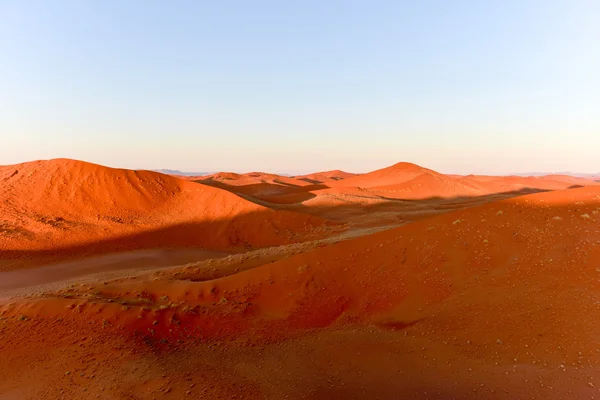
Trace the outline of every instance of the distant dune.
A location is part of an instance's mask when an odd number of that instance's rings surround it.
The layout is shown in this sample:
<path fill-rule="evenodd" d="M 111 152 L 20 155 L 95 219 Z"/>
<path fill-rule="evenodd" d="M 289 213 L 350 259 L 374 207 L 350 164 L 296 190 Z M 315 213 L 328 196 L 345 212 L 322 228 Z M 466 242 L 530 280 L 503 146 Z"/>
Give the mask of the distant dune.
<path fill-rule="evenodd" d="M 224 189 L 258 202 L 264 202 L 277 206 L 308 206 L 309 208 L 297 208 L 296 211 L 317 213 L 321 209 L 342 205 L 361 205 L 381 203 L 381 201 L 477 198 L 499 194 L 520 195 L 537 191 L 560 190 L 578 186 L 595 185 L 599 183 L 592 180 L 564 175 L 553 175 L 532 177 L 516 176 L 446 175 L 411 163 L 401 162 L 385 168 L 363 174 L 353 174 L 338 170 L 327 171 L 291 177 L 259 172 L 240 174 L 222 172 L 202 177 L 195 177 L 194 180 Z"/>
<path fill-rule="evenodd" d="M 340 186 L 352 186 L 366 188 L 401 184 L 417 177 L 423 174 L 441 175 L 434 171 L 411 163 L 401 162 L 388 167 L 352 177 L 349 177 L 340 182 Z"/>
<path fill-rule="evenodd" d="M 357 187 L 364 188 L 375 195 L 387 196 L 398 199 L 405 199 L 448 198 L 470 196 L 481 196 L 499 193 L 517 192 L 525 190 L 560 190 L 576 186 L 584 186 L 598 184 L 592 180 L 564 175 L 554 175 L 535 177 L 512 176 L 508 177 L 470 175 L 466 176 L 441 174 L 435 171 L 409 163 L 398 163 L 389 167 L 339 181 L 332 185 L 338 188 L 347 187 Z"/>
<path fill-rule="evenodd" d="M 338 181 L 346 179 L 357 175 L 359 174 L 349 173 L 344 171 L 338 170 L 333 170 L 329 171 L 317 172 L 311 174 L 296 176 L 294 178 L 311 182 L 316 183 L 328 183 L 334 181 Z"/>
<path fill-rule="evenodd" d="M 213 172 L 186 172 L 178 170 L 164 169 L 153 169 L 152 172 L 157 172 L 168 175 L 172 175 L 185 177 L 190 176 L 204 176 L 209 175 L 215 173 Z"/>
<path fill-rule="evenodd" d="M 259 201 L 265 201 L 275 204 L 294 202 L 298 194 L 304 193 L 325 187 L 306 180 L 274 174 L 261 172 L 252 172 L 244 174 L 224 173 L 219 173 L 200 178 L 198 182 L 228 190 L 239 195 L 250 196 Z"/>

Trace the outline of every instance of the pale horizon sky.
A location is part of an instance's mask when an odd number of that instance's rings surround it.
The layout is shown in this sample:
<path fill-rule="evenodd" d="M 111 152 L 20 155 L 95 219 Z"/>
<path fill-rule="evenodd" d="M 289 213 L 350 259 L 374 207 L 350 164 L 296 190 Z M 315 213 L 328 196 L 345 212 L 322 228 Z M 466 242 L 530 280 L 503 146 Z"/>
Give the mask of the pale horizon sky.
<path fill-rule="evenodd" d="M 0 165 L 50 158 L 73 158 L 115 167 L 193 171 L 266 171 L 295 174 L 331 169 L 364 172 L 407 160 L 445 173 L 600 172 L 600 2 L 595 0 L 419 1 L 217 1 L 56 1 L 0 0 Z"/>

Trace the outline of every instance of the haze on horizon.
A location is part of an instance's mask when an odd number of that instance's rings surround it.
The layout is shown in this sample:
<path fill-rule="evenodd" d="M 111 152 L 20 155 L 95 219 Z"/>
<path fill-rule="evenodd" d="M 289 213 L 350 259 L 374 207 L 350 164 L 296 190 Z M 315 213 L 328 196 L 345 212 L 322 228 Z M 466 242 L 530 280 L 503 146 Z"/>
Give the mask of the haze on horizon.
<path fill-rule="evenodd" d="M 115 167 L 201 171 L 268 171 L 294 174 L 331 169 L 365 172 L 405 160 L 446 173 L 598 172 L 597 152 L 600 147 L 600 39 L 600 2 L 581 0 L 547 0 L 478 2 L 310 1 L 295 3 L 270 1 L 178 2 L 139 1 L 119 2 L 113 0 L 81 2 L 0 2 L 0 165 L 60 157 L 79 159 Z"/>

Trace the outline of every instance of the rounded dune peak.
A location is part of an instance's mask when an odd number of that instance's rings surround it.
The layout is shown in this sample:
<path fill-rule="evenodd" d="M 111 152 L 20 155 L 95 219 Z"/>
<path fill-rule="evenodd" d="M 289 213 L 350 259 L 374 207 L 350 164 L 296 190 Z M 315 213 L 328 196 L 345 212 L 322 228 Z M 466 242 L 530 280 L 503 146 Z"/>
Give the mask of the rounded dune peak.
<path fill-rule="evenodd" d="M 126 212 L 142 212 L 167 202 L 186 187 L 187 183 L 177 178 L 150 171 L 142 171 L 118 169 L 71 159 L 50 159 L 3 167 L 0 179 L 4 178 L 4 184 L 0 189 L 0 198 L 5 200 L 11 198 L 22 203 L 24 208 L 40 213 L 50 212 L 59 213 L 64 217 L 69 216 L 84 220 L 95 217 L 99 214 L 108 214 Z"/>
<path fill-rule="evenodd" d="M 378 170 L 345 179 L 338 184 L 341 186 L 350 186 L 368 188 L 374 187 L 395 185 L 403 183 L 413 179 L 422 174 L 426 174 L 443 175 L 434 171 L 409 162 L 400 162 Z"/>
<path fill-rule="evenodd" d="M 411 170 L 418 170 L 427 169 L 423 167 L 414 163 L 408 162 L 398 162 L 386 168 L 392 169 Z"/>

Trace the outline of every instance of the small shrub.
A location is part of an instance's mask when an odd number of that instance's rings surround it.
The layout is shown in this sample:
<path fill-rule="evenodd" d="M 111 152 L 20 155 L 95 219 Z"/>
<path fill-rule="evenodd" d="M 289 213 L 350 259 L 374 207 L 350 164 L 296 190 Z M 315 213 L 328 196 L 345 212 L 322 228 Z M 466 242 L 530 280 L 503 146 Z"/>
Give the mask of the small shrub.
<path fill-rule="evenodd" d="M 297 273 L 302 273 L 307 271 L 309 268 L 310 267 L 306 264 L 305 264 L 298 266 L 297 270 L 299 272 Z"/>

